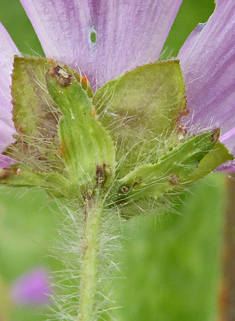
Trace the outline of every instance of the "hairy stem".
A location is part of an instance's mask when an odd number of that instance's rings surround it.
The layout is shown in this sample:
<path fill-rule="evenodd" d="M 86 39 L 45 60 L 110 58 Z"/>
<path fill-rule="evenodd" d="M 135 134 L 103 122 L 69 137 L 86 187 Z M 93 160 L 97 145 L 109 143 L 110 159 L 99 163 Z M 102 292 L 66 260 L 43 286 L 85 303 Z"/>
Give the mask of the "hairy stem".
<path fill-rule="evenodd" d="M 94 315 L 97 287 L 97 278 L 99 247 L 99 237 L 101 220 L 102 208 L 101 202 L 91 197 L 86 203 L 84 209 L 84 233 L 82 245 L 81 264 L 81 268 L 80 299 L 78 321 L 90 321 L 94 319 Z"/>

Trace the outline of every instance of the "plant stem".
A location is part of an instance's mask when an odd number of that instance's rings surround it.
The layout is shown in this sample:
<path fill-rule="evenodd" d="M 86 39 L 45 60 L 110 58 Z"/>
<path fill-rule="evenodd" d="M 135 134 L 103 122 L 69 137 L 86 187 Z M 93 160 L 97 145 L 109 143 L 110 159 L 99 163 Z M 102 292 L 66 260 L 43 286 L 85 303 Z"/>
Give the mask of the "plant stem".
<path fill-rule="evenodd" d="M 81 272 L 80 295 L 80 299 L 78 321 L 89 321 L 94 320 L 94 315 L 97 287 L 97 278 L 99 247 L 99 237 L 101 220 L 102 208 L 101 202 L 92 197 L 87 200 L 84 209 L 84 233 L 82 245 L 81 264 Z"/>

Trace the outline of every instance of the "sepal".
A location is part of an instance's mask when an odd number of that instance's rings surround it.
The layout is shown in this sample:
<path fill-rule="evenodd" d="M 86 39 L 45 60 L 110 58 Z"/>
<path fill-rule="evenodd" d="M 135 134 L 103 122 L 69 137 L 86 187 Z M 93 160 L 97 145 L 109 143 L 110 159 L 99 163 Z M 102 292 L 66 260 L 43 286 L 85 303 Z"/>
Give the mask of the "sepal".
<path fill-rule="evenodd" d="M 35 187 L 44 189 L 49 195 L 58 198 L 75 199 L 75 198 L 79 199 L 80 195 L 78 186 L 71 184 L 70 180 L 56 173 L 50 173 L 34 172 L 28 167 L 22 164 L 16 164 L 6 168 L 0 169 L 0 183 L 7 186 L 20 187 L 34 188 Z"/>
<path fill-rule="evenodd" d="M 79 185 L 87 185 L 91 184 L 90 188 L 96 185 L 105 185 L 109 184 L 114 176 L 115 168 L 115 151 L 113 143 L 108 133 L 101 124 L 96 116 L 96 112 L 87 94 L 74 76 L 68 73 L 60 66 L 50 67 L 46 77 L 48 90 L 51 96 L 63 115 L 60 119 L 58 127 L 61 147 L 61 155 L 66 165 L 71 181 L 75 182 Z"/>
<path fill-rule="evenodd" d="M 181 124 L 181 117 L 189 112 L 186 107 L 185 88 L 184 82 L 178 60 L 169 61 L 153 63 L 141 66 L 104 85 L 94 94 L 93 103 L 99 115 L 99 120 L 105 127 L 109 129 L 113 139 L 116 143 L 117 151 L 117 161 L 122 163 L 119 168 L 120 176 L 127 174 L 137 163 L 141 163 L 151 162 L 162 156 L 166 150 L 178 143 L 180 139 L 184 136 L 185 132 Z M 167 140 L 167 146 L 164 145 Z"/>
<path fill-rule="evenodd" d="M 225 163 L 228 161 L 234 160 L 234 157 L 221 142 L 217 141 L 217 142 L 204 158 L 201 161 L 198 166 L 196 170 L 191 173 L 188 178 L 188 184 L 191 184 L 203 178 L 207 175 L 216 170 L 220 165 Z"/>
<path fill-rule="evenodd" d="M 114 204 L 120 203 L 127 204 L 147 196 L 153 197 L 157 198 L 177 188 L 179 189 L 192 180 L 193 174 L 198 168 L 199 164 L 203 159 L 215 145 L 217 143 L 219 136 L 219 129 L 218 129 L 195 136 L 191 136 L 186 140 L 160 158 L 155 164 L 151 163 L 142 165 L 137 167 L 123 178 L 119 180 L 111 193 L 111 199 Z"/>

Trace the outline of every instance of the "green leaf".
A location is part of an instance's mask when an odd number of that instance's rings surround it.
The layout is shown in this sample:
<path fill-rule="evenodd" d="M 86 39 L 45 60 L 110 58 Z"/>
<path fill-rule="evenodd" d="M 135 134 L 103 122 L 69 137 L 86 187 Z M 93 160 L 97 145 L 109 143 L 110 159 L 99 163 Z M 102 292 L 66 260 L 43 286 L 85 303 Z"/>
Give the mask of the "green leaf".
<path fill-rule="evenodd" d="M 46 81 L 46 74 L 49 68 L 58 65 L 55 61 L 51 59 L 31 57 L 26 58 L 15 56 L 12 80 L 13 114 L 13 118 L 17 132 L 16 142 L 5 151 L 6 155 L 11 157 L 17 162 L 29 165 L 32 170 L 47 172 L 56 171 L 66 176 L 65 167 L 61 155 L 61 149 L 58 132 L 58 123 L 62 113 L 48 92 Z M 92 90 L 86 77 L 82 77 L 78 72 L 70 68 L 64 67 L 79 81 L 89 97 L 92 97 Z"/>
<path fill-rule="evenodd" d="M 75 77 L 71 75 L 59 66 L 56 66 L 49 69 L 47 76 L 47 86 L 51 96 L 63 114 L 59 122 L 59 133 L 61 144 L 61 152 L 71 179 L 73 181 L 83 185 L 89 183 L 99 185 L 103 185 L 109 182 L 114 175 L 115 153 L 114 146 L 110 136 L 105 129 L 100 123 L 96 117 L 96 113 L 87 94 L 78 82 Z"/>
<path fill-rule="evenodd" d="M 122 164 L 119 168 L 122 175 L 131 170 L 136 163 L 156 161 L 167 149 L 178 141 L 178 135 L 182 136 L 182 128 L 180 124 L 181 116 L 187 114 L 185 95 L 185 87 L 178 60 L 171 61 L 153 63 L 139 67 L 132 71 L 127 73 L 120 77 L 107 83 L 96 92 L 93 101 L 99 115 L 99 119 L 104 126 L 109 129 L 112 136 L 117 145 L 117 160 L 122 160 Z M 171 140 L 168 139 L 172 135 Z"/>
<path fill-rule="evenodd" d="M 115 152 L 111 138 L 98 120 L 90 99 L 93 95 L 87 78 L 82 76 L 76 71 L 68 67 L 61 68 L 54 60 L 41 58 L 29 58 L 15 57 L 12 80 L 13 112 L 13 118 L 17 132 L 16 142 L 6 150 L 5 154 L 15 160 L 17 164 L 2 170 L 0 177 L 1 184 L 12 186 L 38 187 L 46 190 L 48 194 L 57 197 L 63 197 L 71 199 L 84 197 L 94 192 L 94 188 L 103 187 L 109 184 L 114 176 Z"/>
<path fill-rule="evenodd" d="M 35 172 L 31 170 L 26 166 L 22 164 L 16 164 L 0 170 L 0 183 L 3 185 L 17 187 L 26 187 L 31 188 L 35 187 L 44 189 L 49 195 L 54 197 L 71 199 L 78 198 L 79 196 L 78 186 L 71 184 L 71 181 L 56 173 L 43 173 Z"/>
<path fill-rule="evenodd" d="M 46 82 L 46 71 L 56 63 L 52 60 L 41 58 L 24 58 L 15 56 L 14 67 L 12 78 L 13 116 L 15 127 L 19 135 L 16 138 L 16 143 L 7 149 L 5 154 L 11 157 L 17 162 L 25 163 L 35 170 L 49 171 L 54 170 L 64 172 L 64 166 L 58 151 L 60 146 L 57 130 L 58 121 L 61 113 L 47 91 Z"/>
<path fill-rule="evenodd" d="M 50 130 L 52 125 L 56 126 L 55 118 L 52 112 L 51 106 L 56 107 L 48 92 L 46 90 L 46 85 L 45 76 L 47 71 L 54 63 L 53 61 L 42 58 L 25 58 L 16 56 L 14 60 L 14 68 L 12 78 L 12 92 L 14 109 L 13 110 L 13 119 L 18 133 L 25 136 L 26 140 L 39 135 L 43 137 L 45 134 L 45 126 L 50 126 Z M 53 120 L 53 124 L 49 123 Z"/>
<path fill-rule="evenodd" d="M 212 131 L 188 138 L 188 140 L 180 144 L 171 151 L 167 153 L 162 157 L 161 157 L 156 164 L 145 164 L 134 169 L 134 170 L 118 181 L 115 191 L 112 196 L 114 203 L 120 202 L 129 204 L 128 203 L 146 196 L 157 197 L 161 196 L 165 193 L 171 191 L 177 187 L 183 187 L 185 182 L 189 181 L 189 175 L 197 168 L 199 163 L 216 143 L 219 137 L 219 130 L 217 129 Z"/>
<path fill-rule="evenodd" d="M 234 156 L 228 152 L 227 148 L 220 142 L 218 141 L 214 146 L 208 153 L 201 161 L 198 166 L 197 169 L 190 174 L 187 179 L 189 184 L 203 178 L 204 177 L 208 174 L 215 170 L 216 170 L 216 168 L 228 161 L 234 159 Z"/>

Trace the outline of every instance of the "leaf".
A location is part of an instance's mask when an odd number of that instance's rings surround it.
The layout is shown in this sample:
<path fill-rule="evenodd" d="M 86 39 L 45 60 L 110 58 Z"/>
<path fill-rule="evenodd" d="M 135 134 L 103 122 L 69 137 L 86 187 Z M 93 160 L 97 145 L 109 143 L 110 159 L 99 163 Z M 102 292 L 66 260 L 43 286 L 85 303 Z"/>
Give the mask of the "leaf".
<path fill-rule="evenodd" d="M 15 127 L 19 135 L 16 138 L 16 142 L 6 150 L 5 154 L 11 157 L 17 162 L 25 163 L 35 170 L 41 170 L 47 172 L 54 170 L 64 172 L 64 166 L 58 151 L 60 146 L 59 141 L 57 125 L 61 113 L 47 91 L 46 82 L 46 71 L 55 63 L 52 59 L 38 58 L 24 58 L 15 56 L 14 67 L 12 78 L 13 116 Z"/>
<path fill-rule="evenodd" d="M 56 108 L 54 103 L 46 89 L 46 81 L 45 76 L 48 69 L 55 64 L 52 60 L 41 58 L 25 58 L 16 56 L 14 60 L 14 68 L 12 78 L 12 92 L 14 109 L 13 110 L 13 119 L 18 133 L 22 135 L 26 135 L 25 139 L 30 141 L 30 137 L 41 136 L 43 137 L 45 133 L 45 127 L 51 129 L 52 125 L 56 125 L 56 119 L 53 113 L 51 105 Z M 52 120 L 53 124 L 50 123 Z"/>
<path fill-rule="evenodd" d="M 137 200 L 146 196 L 157 197 L 161 196 L 165 193 L 171 191 L 177 187 L 183 187 L 185 182 L 189 181 L 189 175 L 197 169 L 198 165 L 216 143 L 219 137 L 219 129 L 217 129 L 209 132 L 188 138 L 189 139 L 179 145 L 159 159 L 156 164 L 145 164 L 135 168 L 134 170 L 118 181 L 115 191 L 112 196 L 112 199 L 114 203 L 120 202 L 128 204 L 134 200 Z"/>
<path fill-rule="evenodd" d="M 203 178 L 204 177 L 208 174 L 215 170 L 221 165 L 225 163 L 230 160 L 234 159 L 233 155 L 229 153 L 227 149 L 222 143 L 218 141 L 208 153 L 201 161 L 198 166 L 196 170 L 191 173 L 188 178 L 188 183 L 191 184 L 191 183 Z"/>
<path fill-rule="evenodd" d="M 111 135 L 117 146 L 117 159 L 122 160 L 122 164 L 119 169 L 122 174 L 128 172 L 136 163 L 156 161 L 166 150 L 178 141 L 178 136 L 182 131 L 182 127 L 180 123 L 181 116 L 187 114 L 184 83 L 178 60 L 172 60 L 165 62 L 159 62 L 145 65 L 125 74 L 117 79 L 108 82 L 97 91 L 93 99 L 93 103 L 97 110 L 100 122 L 109 130 Z M 171 142 L 168 138 L 172 135 Z"/>
<path fill-rule="evenodd" d="M 70 180 L 67 179 L 60 175 L 56 173 L 41 173 L 30 170 L 30 168 L 22 164 L 16 164 L 0 170 L 0 183 L 3 185 L 17 187 L 26 187 L 31 188 L 35 187 L 44 189 L 49 195 L 54 197 L 61 198 L 73 199 L 79 197 L 79 192 L 77 186 L 71 184 Z"/>
<path fill-rule="evenodd" d="M 51 59 L 15 57 L 12 80 L 13 112 L 13 117 L 18 135 L 15 142 L 4 152 L 18 163 L 1 171 L 1 184 L 13 186 L 40 187 L 55 197 L 76 198 L 84 197 L 93 193 L 94 188 L 106 186 L 114 175 L 115 151 L 111 138 L 98 120 L 90 99 L 93 94 L 87 78 L 82 76 L 76 71 L 68 67 L 63 68 Z"/>
<path fill-rule="evenodd" d="M 100 123 L 96 117 L 96 113 L 87 94 L 78 82 L 75 77 L 71 75 L 59 66 L 56 66 L 49 69 L 47 76 L 47 86 L 51 96 L 63 114 L 59 122 L 59 133 L 61 145 L 61 153 L 66 165 L 71 180 L 81 184 L 103 185 L 108 183 L 114 175 L 115 153 L 114 146 L 110 136 L 105 129 Z"/>

